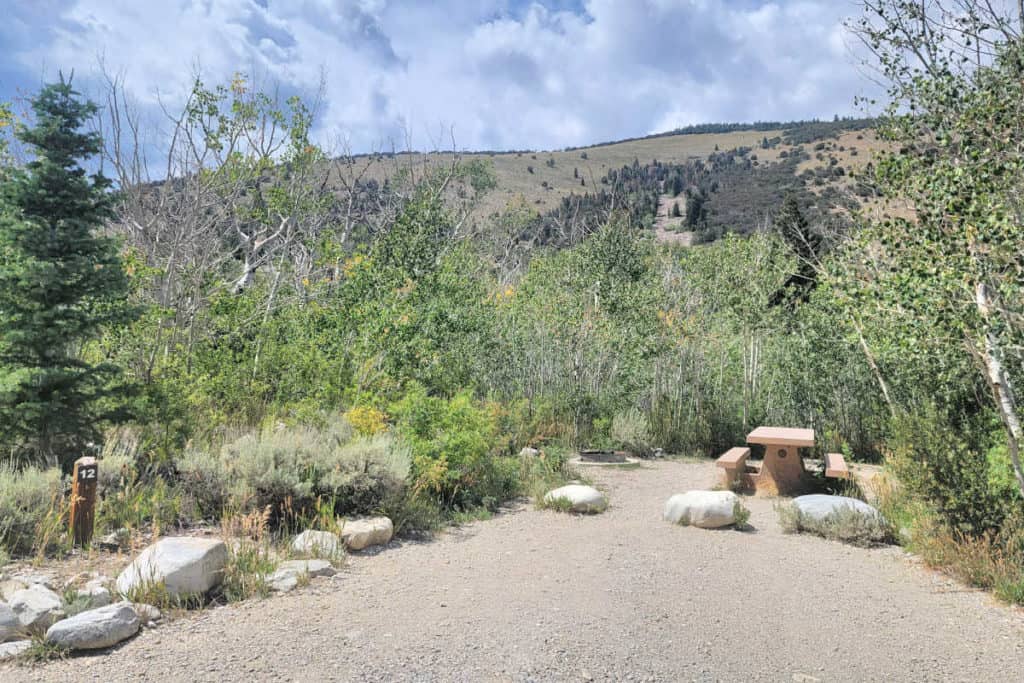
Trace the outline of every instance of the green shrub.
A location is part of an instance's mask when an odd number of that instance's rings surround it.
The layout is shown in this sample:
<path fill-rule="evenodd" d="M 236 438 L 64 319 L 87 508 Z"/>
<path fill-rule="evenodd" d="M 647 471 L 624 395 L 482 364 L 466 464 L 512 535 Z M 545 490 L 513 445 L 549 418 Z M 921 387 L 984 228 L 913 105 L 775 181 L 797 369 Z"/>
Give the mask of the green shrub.
<path fill-rule="evenodd" d="M 126 468 L 116 489 L 107 489 L 106 495 L 99 499 L 96 510 L 96 528 L 101 531 L 113 531 L 124 528 L 137 530 L 149 527 L 156 534 L 164 533 L 168 529 L 180 526 L 194 516 L 194 511 L 184 496 L 177 482 L 160 475 L 147 479 L 142 478 L 132 469 Z"/>
<path fill-rule="evenodd" d="M 515 458 L 496 456 L 494 445 L 498 440 L 496 415 L 474 402 L 468 392 L 459 393 L 451 400 L 428 396 L 422 387 L 414 386 L 391 411 L 398 419 L 397 427 L 402 440 L 409 445 L 412 455 L 411 477 L 413 492 L 434 499 L 444 510 L 464 510 L 479 506 L 493 507 L 517 494 L 519 489 L 519 463 Z"/>
<path fill-rule="evenodd" d="M 402 488 L 411 465 L 408 451 L 387 433 L 355 438 L 351 427 L 343 419 L 335 419 L 324 427 L 299 426 L 268 429 L 259 434 L 248 434 L 226 445 L 215 456 L 196 451 L 186 453 L 177 464 L 183 488 L 205 518 L 220 518 L 225 511 L 242 513 L 269 508 L 275 521 L 308 517 L 326 501 L 330 501 L 335 514 L 355 514 L 372 512 L 389 495 Z"/>
<path fill-rule="evenodd" d="M 444 526 L 445 520 L 443 512 L 435 500 L 414 492 L 408 486 L 385 496 L 375 512 L 392 520 L 395 534 L 399 536 L 428 536 Z"/>
<path fill-rule="evenodd" d="M 48 531 L 63 502 L 63 484 L 60 471 L 56 469 L 41 470 L 33 467 L 17 470 L 0 464 L 0 545 L 9 555 L 18 556 L 30 554 L 34 550 L 48 550 L 39 546 L 40 542 L 45 546 L 57 541 Z"/>
<path fill-rule="evenodd" d="M 565 485 L 569 480 L 582 481 L 587 483 L 575 469 L 569 466 L 567 454 L 564 450 L 556 447 L 550 447 L 539 457 L 521 457 L 520 476 L 522 492 L 533 500 L 537 508 L 545 508 L 544 496 L 547 492 Z"/>
<path fill-rule="evenodd" d="M 887 463 L 909 497 L 926 502 L 954 531 L 973 536 L 997 532 L 1010 512 L 1020 505 L 1020 497 L 1012 484 L 1007 484 L 1008 473 L 1003 472 L 999 449 L 993 449 L 989 437 L 990 432 L 984 416 L 970 417 L 946 415 L 933 408 L 912 414 L 902 414 L 893 420 L 893 431 Z"/>
<path fill-rule="evenodd" d="M 255 597 L 263 598 L 268 596 L 270 592 L 268 578 L 275 571 L 276 563 L 270 548 L 266 544 L 248 539 L 240 539 L 233 544 L 229 544 L 228 560 L 223 573 L 223 580 L 219 588 L 219 592 L 227 602 L 237 602 Z"/>
<path fill-rule="evenodd" d="M 639 456 L 650 456 L 654 450 L 650 426 L 646 417 L 641 411 L 634 408 L 628 411 L 616 414 L 611 423 L 610 436 L 615 444 Z"/>
<path fill-rule="evenodd" d="M 899 541 L 908 550 L 921 557 L 928 566 L 941 571 L 969 585 L 991 591 L 999 599 L 1012 604 L 1024 604 L 1024 513 L 1017 511 L 1009 515 L 998 533 L 989 532 L 979 535 L 968 535 L 951 528 L 940 515 L 921 501 L 909 499 L 905 491 L 891 490 L 882 497 L 882 508 L 899 529 Z"/>
<path fill-rule="evenodd" d="M 736 501 L 733 508 L 734 522 L 735 529 L 744 529 L 747 527 L 751 513 L 740 501 Z"/>

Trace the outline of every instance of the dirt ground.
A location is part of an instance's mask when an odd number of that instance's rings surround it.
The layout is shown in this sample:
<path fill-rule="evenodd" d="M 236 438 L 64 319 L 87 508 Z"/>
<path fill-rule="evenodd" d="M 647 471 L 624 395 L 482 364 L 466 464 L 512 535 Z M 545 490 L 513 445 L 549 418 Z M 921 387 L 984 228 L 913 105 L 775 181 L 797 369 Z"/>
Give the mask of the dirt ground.
<path fill-rule="evenodd" d="M 662 506 L 670 494 L 714 485 L 713 464 L 666 461 L 635 468 L 592 467 L 587 471 L 610 495 L 611 507 L 603 516 L 577 517 L 520 505 L 508 513 L 452 531 L 429 543 L 396 543 L 377 554 L 354 556 L 340 574 L 282 596 L 220 608 L 167 623 L 103 654 L 77 657 L 32 668 L 0 665 L 1 681 L 480 681 L 1007 681 L 1017 679 L 1024 660 L 1024 614 L 922 568 L 897 548 L 863 550 L 812 537 L 783 535 L 770 499 L 747 499 L 753 530 L 746 532 L 676 527 L 661 520 Z"/>

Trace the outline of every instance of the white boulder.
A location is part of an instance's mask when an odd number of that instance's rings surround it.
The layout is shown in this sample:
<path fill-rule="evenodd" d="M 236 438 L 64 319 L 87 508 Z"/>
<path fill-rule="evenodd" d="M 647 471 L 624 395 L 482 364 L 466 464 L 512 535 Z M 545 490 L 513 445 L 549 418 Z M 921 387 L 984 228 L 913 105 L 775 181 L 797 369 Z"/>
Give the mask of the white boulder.
<path fill-rule="evenodd" d="M 45 637 L 47 642 L 65 649 L 76 650 L 99 649 L 109 647 L 134 635 L 140 629 L 140 618 L 129 601 L 114 604 L 85 611 L 53 624 L 47 631 Z"/>
<path fill-rule="evenodd" d="M 33 584 L 27 588 L 16 591 L 10 597 L 9 606 L 17 616 L 20 623 L 23 628 L 33 632 L 42 633 L 54 623 L 65 616 L 61 597 L 50 589 L 40 584 Z"/>
<path fill-rule="evenodd" d="M 867 517 L 876 517 L 879 521 L 883 519 L 881 513 L 874 507 L 863 501 L 847 497 L 822 494 L 814 494 L 796 497 L 792 502 L 802 516 L 815 521 L 823 521 L 829 517 L 845 510 L 850 510 Z"/>
<path fill-rule="evenodd" d="M 540 450 L 530 447 L 524 447 L 519 453 L 519 457 L 527 458 L 538 457 L 540 454 Z"/>
<path fill-rule="evenodd" d="M 728 491 L 707 491 L 695 490 L 671 496 L 666 502 L 663 516 L 665 520 L 678 524 L 695 526 L 701 528 L 717 528 L 727 526 L 735 523 L 734 509 L 739 500 L 735 493 Z"/>
<path fill-rule="evenodd" d="M 342 530 L 342 538 L 346 546 L 352 550 L 361 550 L 370 546 L 385 545 L 392 539 L 394 532 L 393 522 L 388 517 L 374 517 L 346 521 Z"/>
<path fill-rule="evenodd" d="M 162 584 L 170 597 L 201 595 L 220 584 L 228 557 L 226 544 L 218 539 L 184 537 L 164 538 L 148 547 L 119 575 L 116 583 L 117 591 L 126 598 L 133 590 L 151 584 Z"/>
<path fill-rule="evenodd" d="M 102 607 L 112 604 L 112 598 L 109 590 L 106 586 L 107 580 L 99 578 L 87 582 L 84 587 L 76 591 L 79 598 L 87 598 L 91 607 Z"/>
<path fill-rule="evenodd" d="M 280 572 L 286 573 L 305 574 L 311 577 L 327 577 L 332 576 L 336 573 L 334 567 L 329 561 L 321 559 L 310 559 L 308 560 L 296 560 L 286 561 L 279 564 L 275 573 Z"/>
<path fill-rule="evenodd" d="M 24 629 L 16 614 L 6 603 L 0 602 L 0 643 L 2 643 L 15 638 L 22 634 Z"/>
<path fill-rule="evenodd" d="M 332 557 L 343 553 L 342 541 L 337 535 L 330 532 L 311 530 L 305 530 L 294 538 L 292 544 L 293 551 L 303 554 L 321 557 Z"/>
<path fill-rule="evenodd" d="M 291 591 L 298 586 L 299 579 L 299 575 L 294 573 L 286 573 L 282 574 L 276 573 L 267 578 L 267 585 L 270 591 L 283 593 Z"/>
<path fill-rule="evenodd" d="M 336 572 L 329 561 L 320 559 L 313 559 L 309 560 L 296 560 L 283 562 L 279 564 L 275 572 L 266 578 L 269 589 L 276 592 L 287 592 L 298 586 L 300 577 L 305 576 L 309 578 L 324 576 L 333 576 Z"/>
<path fill-rule="evenodd" d="M 608 502 L 605 496 L 595 488 L 579 484 L 571 484 L 550 491 L 544 497 L 545 503 L 551 504 L 558 500 L 569 501 L 571 511 L 582 513 L 600 513 L 607 509 Z"/>
<path fill-rule="evenodd" d="M 0 662 L 16 657 L 27 651 L 32 645 L 32 640 L 20 640 L 1 644 L 0 645 Z"/>

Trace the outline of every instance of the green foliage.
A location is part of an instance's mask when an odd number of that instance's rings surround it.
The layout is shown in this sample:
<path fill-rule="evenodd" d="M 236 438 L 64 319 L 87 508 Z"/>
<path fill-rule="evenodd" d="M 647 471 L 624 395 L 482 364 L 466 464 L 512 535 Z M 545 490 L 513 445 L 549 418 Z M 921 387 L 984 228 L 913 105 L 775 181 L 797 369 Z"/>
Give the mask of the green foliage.
<path fill-rule="evenodd" d="M 43 636 L 36 635 L 32 637 L 32 644 L 21 656 L 21 660 L 36 664 L 58 659 L 66 659 L 72 652 L 68 649 L 46 641 Z"/>
<path fill-rule="evenodd" d="M 733 509 L 734 527 L 741 530 L 747 528 L 751 513 L 738 499 L 734 504 Z"/>
<path fill-rule="evenodd" d="M 219 519 L 224 512 L 245 513 L 269 508 L 275 521 L 287 523 L 306 518 L 327 500 L 334 514 L 369 513 L 402 486 L 409 471 L 409 455 L 387 434 L 354 438 L 352 428 L 339 417 L 324 427 L 303 426 L 271 428 L 259 433 L 250 433 L 222 447 L 219 453 L 187 452 L 177 465 L 183 488 L 203 517 Z"/>
<path fill-rule="evenodd" d="M 143 580 L 134 584 L 128 592 L 122 597 L 129 602 L 151 605 L 161 610 L 179 609 L 186 610 L 199 609 L 207 605 L 209 596 L 198 593 L 183 593 L 171 594 L 163 580 Z"/>
<path fill-rule="evenodd" d="M 462 387 L 470 386 L 493 340 L 493 309 L 487 302 L 487 277 L 480 263 L 463 248 L 456 248 L 450 240 L 452 221 L 439 199 L 424 193 L 407 206 L 389 232 L 378 241 L 365 259 L 355 260 L 339 293 L 339 304 L 348 312 L 352 343 L 349 348 L 362 361 L 357 380 L 361 390 L 379 394 L 378 398 L 396 398 L 406 382 L 417 382 L 431 390 L 450 396 Z"/>
<path fill-rule="evenodd" d="M 413 385 L 404 398 L 393 406 L 390 412 L 396 417 L 398 434 L 412 452 L 412 467 L 410 478 L 413 492 L 437 501 L 444 510 L 465 510 L 481 506 L 491 508 L 516 494 L 518 463 L 512 458 L 494 457 L 494 443 L 497 436 L 497 421 L 493 412 L 475 403 L 468 392 L 462 392 L 449 399 L 429 396 L 423 387 Z"/>
<path fill-rule="evenodd" d="M 11 163 L 9 156 L 9 151 L 10 141 L 9 134 L 13 127 L 14 117 L 10 104 L 6 102 L 0 102 L 0 182 L 2 182 L 6 174 Z"/>
<path fill-rule="evenodd" d="M 616 445 L 640 456 L 650 456 L 654 450 L 652 442 L 649 424 L 645 415 L 635 408 L 628 411 L 617 413 L 612 421 L 610 429 L 610 437 Z"/>
<path fill-rule="evenodd" d="M 416 536 L 429 535 L 443 527 L 445 522 L 444 513 L 436 502 L 425 495 L 414 492 L 411 488 L 405 487 L 398 491 L 389 492 L 383 499 L 375 512 L 391 518 L 396 536 Z"/>
<path fill-rule="evenodd" d="M 991 460 L 986 455 L 990 450 L 992 424 L 983 419 L 960 416 L 949 416 L 932 407 L 918 413 L 898 416 L 894 421 L 888 463 L 910 497 L 923 501 L 943 518 L 953 530 L 964 535 L 977 536 L 1000 529 L 1011 511 L 1019 508 L 1021 500 L 1018 492 L 998 483 L 1006 478 L 1005 464 L 1001 468 L 996 450 Z"/>
<path fill-rule="evenodd" d="M 544 497 L 547 492 L 560 487 L 571 481 L 585 481 L 578 471 L 569 466 L 566 452 L 557 448 L 550 448 L 539 457 L 522 457 L 520 464 L 520 479 L 524 494 L 533 500 L 537 508 L 542 508 L 546 505 Z"/>
<path fill-rule="evenodd" d="M 158 535 L 178 527 L 194 517 L 194 511 L 178 482 L 161 475 L 142 477 L 132 468 L 125 468 L 116 488 L 107 488 L 97 503 L 95 521 L 96 529 L 102 532 L 110 532 L 127 529 L 129 533 L 148 529 Z M 106 459 L 100 461 L 102 470 Z"/>
<path fill-rule="evenodd" d="M 566 514 L 572 512 L 573 506 L 573 502 L 568 498 L 564 497 L 560 497 L 548 499 L 542 495 L 540 498 L 536 499 L 536 508 L 543 510 L 551 510 L 555 512 Z"/>
<path fill-rule="evenodd" d="M 276 564 L 272 549 L 265 543 L 248 539 L 238 539 L 229 546 L 228 560 L 224 569 L 223 580 L 219 588 L 220 593 L 227 602 L 238 602 L 256 597 L 265 598 L 270 594 L 270 588 L 267 580 L 275 570 Z"/>
<path fill-rule="evenodd" d="M 966 535 L 950 528 L 936 511 L 905 493 L 895 492 L 883 501 L 887 516 L 898 522 L 900 542 L 910 551 L 921 557 L 927 565 L 944 572 L 969 585 L 992 591 L 997 598 L 1012 604 L 1024 604 L 1024 527 L 1022 513 L 1017 509 L 1008 517 L 998 532 L 979 535 Z"/>
<path fill-rule="evenodd" d="M 27 555 L 36 550 L 48 550 L 38 546 L 41 542 L 45 544 L 43 530 L 53 516 L 53 509 L 60 509 L 63 495 L 63 484 L 60 472 L 56 469 L 43 470 L 31 467 L 16 471 L 10 466 L 0 465 L 0 547 L 13 556 Z"/>
<path fill-rule="evenodd" d="M 113 240 L 95 234 L 110 215 L 109 182 L 101 175 L 87 176 L 80 163 L 100 152 L 98 135 L 80 132 L 97 109 L 94 104 L 80 101 L 69 83 L 63 81 L 46 87 L 31 101 L 36 120 L 32 128 L 19 127 L 18 136 L 36 156 L 25 168 L 7 172 L 0 188 L 0 441 L 13 458 L 68 467 L 98 436 L 97 425 L 122 417 L 124 386 L 116 381 L 120 370 L 109 362 L 90 360 L 81 348 L 108 327 L 123 324 L 133 317 L 133 309 L 126 304 L 127 280 Z"/>
<path fill-rule="evenodd" d="M 491 386 L 500 387 L 502 399 L 513 400 L 524 397 L 541 405 L 552 405 L 559 420 L 568 425 L 568 436 L 575 444 L 588 441 L 594 418 L 609 417 L 624 405 L 630 405 L 650 380 L 651 362 L 660 348 L 658 310 L 661 294 L 656 282 L 651 245 L 627 226 L 615 220 L 574 249 L 534 259 L 518 287 L 506 289 L 499 300 L 499 356 L 488 370 Z"/>
<path fill-rule="evenodd" d="M 889 87 L 890 101 L 879 134 L 892 144 L 876 165 L 875 181 L 886 198 L 903 201 L 914 207 L 914 216 L 891 215 L 867 225 L 854 248 L 872 246 L 873 258 L 848 274 L 848 290 L 870 311 L 893 322 L 880 328 L 883 346 L 894 346 L 929 370 L 928 385 L 945 409 L 955 413 L 965 404 L 997 412 L 1020 491 L 1024 495 L 1024 474 L 1019 455 L 1021 445 L 1020 408 L 1015 404 L 1012 387 L 1023 380 L 1024 284 L 1024 238 L 1019 205 L 1024 165 L 1020 120 L 1024 110 L 1024 42 L 1012 30 L 981 38 L 991 26 L 1016 24 L 1005 8 L 975 7 L 950 25 L 917 19 L 927 9 L 888 0 L 856 23 L 856 29 L 873 48 Z M 981 40 L 989 59 L 982 61 L 975 51 Z M 958 513 L 953 525 L 964 524 Z"/>

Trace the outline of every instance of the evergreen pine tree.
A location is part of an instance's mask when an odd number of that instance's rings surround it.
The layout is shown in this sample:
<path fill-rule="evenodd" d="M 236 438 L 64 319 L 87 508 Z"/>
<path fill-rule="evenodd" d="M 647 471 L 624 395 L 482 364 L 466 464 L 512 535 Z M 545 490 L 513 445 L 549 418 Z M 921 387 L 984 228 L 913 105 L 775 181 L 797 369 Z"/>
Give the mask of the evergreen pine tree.
<path fill-rule="evenodd" d="M 771 300 L 771 305 L 792 304 L 806 301 L 817 284 L 817 271 L 815 265 L 823 247 L 820 235 L 811 229 L 810 225 L 800 208 L 798 200 L 794 194 L 790 193 L 785 197 L 782 205 L 774 220 L 774 226 L 798 259 L 797 268 L 789 277 L 781 289 L 774 294 Z"/>
<path fill-rule="evenodd" d="M 110 363 L 86 360 L 82 347 L 108 326 L 128 322 L 136 313 L 127 303 L 128 281 L 113 240 L 95 234 L 110 213 L 109 181 L 99 173 L 89 176 L 79 162 L 96 155 L 102 149 L 99 135 L 80 130 L 97 109 L 91 102 L 83 102 L 65 79 L 47 86 L 32 100 L 34 127 L 18 127 L 17 136 L 34 155 L 25 168 L 10 170 L 0 185 L 0 441 L 7 456 L 67 466 L 82 454 L 87 442 L 96 439 L 103 422 L 120 416 L 124 386 L 117 386 L 118 369 Z"/>

